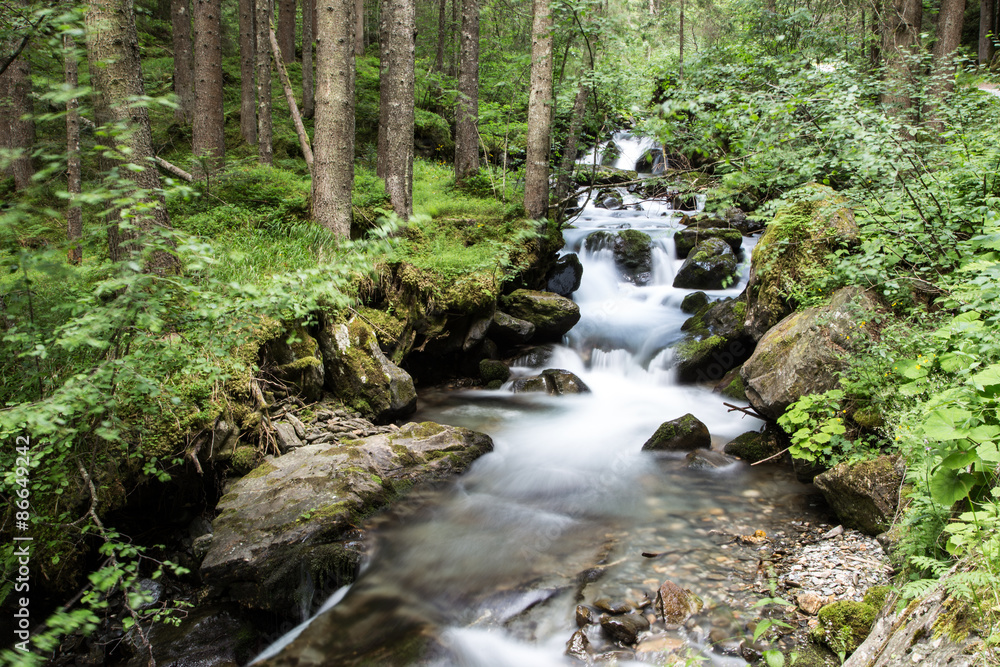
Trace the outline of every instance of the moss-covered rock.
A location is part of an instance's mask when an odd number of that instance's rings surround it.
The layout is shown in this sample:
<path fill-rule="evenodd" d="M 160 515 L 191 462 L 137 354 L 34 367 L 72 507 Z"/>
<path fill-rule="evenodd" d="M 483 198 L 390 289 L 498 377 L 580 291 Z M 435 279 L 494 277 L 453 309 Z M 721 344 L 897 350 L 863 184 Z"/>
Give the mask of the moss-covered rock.
<path fill-rule="evenodd" d="M 649 235 L 641 231 L 628 229 L 616 232 L 598 231 L 592 233 L 585 239 L 585 248 L 591 252 L 603 249 L 612 249 L 616 266 L 622 279 L 641 285 L 646 285 L 652 278 L 652 241 Z"/>
<path fill-rule="evenodd" d="M 871 631 L 878 610 L 867 603 L 845 600 L 832 603 L 821 608 L 818 614 L 818 625 L 811 631 L 811 637 L 817 642 L 827 646 L 836 653 L 852 654 L 861 644 Z"/>
<path fill-rule="evenodd" d="M 844 198 L 828 187 L 810 183 L 796 191 L 797 200 L 778 211 L 753 251 L 750 276 L 747 289 L 748 303 L 747 327 L 754 339 L 759 339 L 793 310 L 792 296 L 795 290 L 827 270 L 827 255 L 834 250 L 857 239 L 859 231 L 852 212 Z"/>
<path fill-rule="evenodd" d="M 497 382 L 502 383 L 507 381 L 510 376 L 510 370 L 506 364 L 499 360 L 483 359 L 479 363 L 480 376 L 484 382 L 489 383 Z"/>
<path fill-rule="evenodd" d="M 308 402 L 313 402 L 321 398 L 324 380 L 324 369 L 318 341 L 302 325 L 292 325 L 283 334 L 266 342 L 261 349 L 261 366 L 262 372 L 281 385 L 288 387 L 290 392 L 298 395 Z"/>
<path fill-rule="evenodd" d="M 729 298 L 705 305 L 681 326 L 687 335 L 674 349 L 674 362 L 680 382 L 719 382 L 730 371 L 745 361 L 753 351 L 753 339 L 746 334 L 743 323 L 746 304 L 742 297 L 735 299 Z"/>
<path fill-rule="evenodd" d="M 304 568 L 318 589 L 347 582 L 353 574 L 360 556 L 356 540 L 344 541 L 349 533 L 367 516 L 384 506 L 415 483 L 434 481 L 462 472 L 477 458 L 493 448 L 489 436 L 466 429 L 425 422 L 407 424 L 397 431 L 333 445 L 308 445 L 266 462 L 238 481 L 220 501 L 211 546 L 200 568 L 206 583 L 227 592 L 245 606 L 280 613 L 299 608 Z"/>
<path fill-rule="evenodd" d="M 882 455 L 875 459 L 854 463 L 843 463 L 815 477 L 814 481 L 841 522 L 846 526 L 855 528 L 869 535 L 875 536 L 887 530 L 891 524 L 899 503 L 899 490 L 904 477 L 905 470 L 901 459 Z"/>
<path fill-rule="evenodd" d="M 731 370 L 723 379 L 723 382 L 716 388 L 723 397 L 743 402 L 747 400 L 744 383 L 739 374 L 739 368 Z"/>
<path fill-rule="evenodd" d="M 539 342 L 557 341 L 580 320 L 580 308 L 571 300 L 553 293 L 520 289 L 500 299 L 504 311 L 515 318 L 529 322 L 535 326 L 534 340 Z"/>
<path fill-rule="evenodd" d="M 543 392 L 554 396 L 571 394 L 590 393 L 590 389 L 576 374 L 560 369 L 546 369 L 539 375 L 520 378 L 513 383 L 512 389 L 514 393 L 530 393 Z"/>
<path fill-rule="evenodd" d="M 721 289 L 734 283 L 736 278 L 737 259 L 729 245 L 723 239 L 711 238 L 700 243 L 692 250 L 674 278 L 673 286 L 678 288 L 693 289 Z"/>
<path fill-rule="evenodd" d="M 692 451 L 696 449 L 709 449 L 711 445 L 711 437 L 708 427 L 693 415 L 689 413 L 660 425 L 655 433 L 643 444 L 642 449 L 649 451 Z"/>
<path fill-rule="evenodd" d="M 739 230 L 722 228 L 694 228 L 680 230 L 673 235 L 677 258 L 686 258 L 697 245 L 708 238 L 718 238 L 726 242 L 735 254 L 741 250 L 743 237 Z"/>
<path fill-rule="evenodd" d="M 490 338 L 502 344 L 510 344 L 514 345 L 527 342 L 535 335 L 535 325 L 525 320 L 514 317 L 498 310 L 495 313 L 487 332 Z"/>
<path fill-rule="evenodd" d="M 587 186 L 599 186 L 612 185 L 634 181 L 638 179 L 637 171 L 619 169 L 608 166 L 601 166 L 595 169 L 590 166 L 582 166 L 574 171 L 574 180 L 577 185 L 582 187 Z"/>
<path fill-rule="evenodd" d="M 737 457 L 749 463 L 754 463 L 775 456 L 787 447 L 787 439 L 778 427 L 769 423 L 764 427 L 763 431 L 751 431 L 738 436 L 726 444 L 723 451 L 727 454 Z"/>
<path fill-rule="evenodd" d="M 701 291 L 697 291 L 686 295 L 683 299 L 681 305 L 681 311 L 688 314 L 694 314 L 709 304 L 709 299 L 705 292 Z"/>

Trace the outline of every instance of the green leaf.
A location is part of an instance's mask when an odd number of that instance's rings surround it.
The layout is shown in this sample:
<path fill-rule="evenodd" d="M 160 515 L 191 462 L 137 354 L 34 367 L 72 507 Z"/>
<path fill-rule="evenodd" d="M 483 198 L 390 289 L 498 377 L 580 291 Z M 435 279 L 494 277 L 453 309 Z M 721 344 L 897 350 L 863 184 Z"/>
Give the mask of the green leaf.
<path fill-rule="evenodd" d="M 930 480 L 930 489 L 932 498 L 937 502 L 949 506 L 962 499 L 968 497 L 975 484 L 976 478 L 971 474 L 948 469 L 943 469 L 934 474 Z"/>
<path fill-rule="evenodd" d="M 956 470 L 962 470 L 979 459 L 976 450 L 968 450 L 966 451 L 957 451 L 947 456 L 938 466 L 939 469 Z"/>
<path fill-rule="evenodd" d="M 921 430 L 928 439 L 939 441 L 945 441 L 965 438 L 968 431 L 959 425 L 972 418 L 972 413 L 966 409 L 954 407 L 934 409 L 921 425 Z"/>

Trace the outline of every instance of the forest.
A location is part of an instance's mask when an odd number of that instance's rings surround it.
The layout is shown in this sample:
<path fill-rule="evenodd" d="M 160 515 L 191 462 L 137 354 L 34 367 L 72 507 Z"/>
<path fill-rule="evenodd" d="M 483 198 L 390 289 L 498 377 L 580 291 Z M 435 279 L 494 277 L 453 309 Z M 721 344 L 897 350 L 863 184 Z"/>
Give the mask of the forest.
<path fill-rule="evenodd" d="M 269 664 L 505 665 L 589 663 L 825 665 L 1000 664 L 1000 95 L 996 0 L 88 0 L 0 0 L 0 600 L 2 664 L 216 665 Z M 820 544 L 841 554 L 818 569 L 815 591 L 794 573 Z M 834 590 L 831 577 L 860 565 L 869 572 Z"/>

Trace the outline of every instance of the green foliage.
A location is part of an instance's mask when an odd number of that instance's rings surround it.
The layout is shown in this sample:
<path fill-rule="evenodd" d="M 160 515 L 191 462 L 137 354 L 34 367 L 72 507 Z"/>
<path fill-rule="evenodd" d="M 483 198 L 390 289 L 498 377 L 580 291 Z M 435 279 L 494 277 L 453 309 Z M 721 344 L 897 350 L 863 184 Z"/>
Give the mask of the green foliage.
<path fill-rule="evenodd" d="M 864 454 L 864 449 L 858 447 L 845 436 L 847 429 L 845 425 L 846 411 L 841 407 L 844 396 L 843 390 L 835 389 L 824 393 L 804 396 L 788 408 L 777 422 L 791 437 L 791 445 L 790 452 L 793 457 L 809 462 L 818 461 L 831 466 L 843 461 L 855 459 Z"/>

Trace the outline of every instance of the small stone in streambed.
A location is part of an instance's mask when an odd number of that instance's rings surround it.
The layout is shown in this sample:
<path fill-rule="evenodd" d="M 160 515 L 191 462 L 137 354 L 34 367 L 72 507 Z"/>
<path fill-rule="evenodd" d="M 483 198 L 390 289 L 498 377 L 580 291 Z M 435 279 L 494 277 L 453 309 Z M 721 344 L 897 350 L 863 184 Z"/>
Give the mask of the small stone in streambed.
<path fill-rule="evenodd" d="M 510 375 L 510 370 L 504 362 L 495 360 L 489 359 L 482 359 L 479 364 L 480 376 L 487 384 L 499 380 L 501 384 L 509 379 Z"/>
<path fill-rule="evenodd" d="M 698 611 L 699 606 L 692 595 L 687 591 L 671 581 L 665 581 L 659 588 L 655 605 L 657 615 L 669 625 L 681 625 L 689 617 Z"/>
<path fill-rule="evenodd" d="M 663 423 L 651 437 L 643 444 L 642 449 L 649 451 L 691 451 L 697 449 L 707 449 L 711 447 L 711 436 L 707 426 L 690 413 L 679 418 Z"/>
<path fill-rule="evenodd" d="M 581 628 L 596 623 L 597 621 L 596 615 L 593 609 L 585 605 L 577 605 L 575 612 L 575 618 L 577 626 Z"/>
<path fill-rule="evenodd" d="M 586 635 L 582 630 L 577 630 L 571 637 L 566 646 L 565 654 L 570 657 L 574 658 L 583 662 L 590 662 L 592 650 L 589 640 Z"/>
<path fill-rule="evenodd" d="M 616 615 L 625 614 L 632 611 L 634 609 L 633 605 L 626 601 L 612 601 L 607 598 L 601 598 L 593 602 L 593 606 L 599 610 L 607 613 Z"/>
<path fill-rule="evenodd" d="M 639 614 L 632 613 L 620 616 L 601 615 L 600 623 L 605 635 L 612 640 L 624 645 L 633 645 L 637 642 L 639 633 L 649 629 L 650 625 L 647 619 Z"/>
<path fill-rule="evenodd" d="M 706 449 L 698 449 L 689 453 L 686 457 L 687 468 L 705 470 L 723 468 L 739 460 L 724 453 Z"/>

